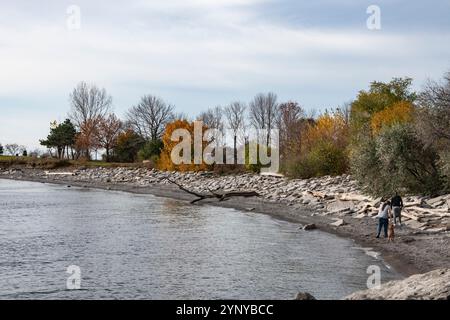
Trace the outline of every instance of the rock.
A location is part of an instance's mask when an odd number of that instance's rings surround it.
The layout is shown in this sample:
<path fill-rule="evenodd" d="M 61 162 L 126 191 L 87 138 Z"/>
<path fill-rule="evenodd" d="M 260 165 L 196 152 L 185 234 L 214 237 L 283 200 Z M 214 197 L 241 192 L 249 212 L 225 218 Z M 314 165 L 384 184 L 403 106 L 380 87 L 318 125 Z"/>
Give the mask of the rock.
<path fill-rule="evenodd" d="M 246 208 L 247 211 L 253 211 L 256 209 L 252 207 L 253 208 Z"/>
<path fill-rule="evenodd" d="M 339 219 L 334 222 L 330 224 L 333 226 L 334 226 L 338 227 L 343 226 L 347 224 L 343 219 Z"/>
<path fill-rule="evenodd" d="M 438 269 L 427 273 L 415 275 L 403 280 L 392 281 L 384 284 L 379 287 L 357 292 L 345 297 L 346 300 L 450 300 L 450 269 Z"/>
<path fill-rule="evenodd" d="M 304 226 L 303 225 L 303 230 L 308 231 L 317 229 L 316 225 L 314 224 L 308 224 Z"/>
<path fill-rule="evenodd" d="M 313 296 L 307 292 L 298 292 L 294 300 L 316 300 L 314 296 Z"/>

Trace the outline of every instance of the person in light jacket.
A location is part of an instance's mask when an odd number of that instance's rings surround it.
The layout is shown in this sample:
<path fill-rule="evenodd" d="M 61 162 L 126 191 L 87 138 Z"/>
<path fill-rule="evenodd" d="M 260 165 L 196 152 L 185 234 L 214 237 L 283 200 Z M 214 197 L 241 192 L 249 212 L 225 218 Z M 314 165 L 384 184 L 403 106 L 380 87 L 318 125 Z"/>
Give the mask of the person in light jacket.
<path fill-rule="evenodd" d="M 376 238 L 380 237 L 381 230 L 384 229 L 384 235 L 386 239 L 388 236 L 388 227 L 390 212 L 391 202 L 388 200 L 380 205 L 380 207 L 378 215 L 377 214 L 378 222 L 377 234 Z"/>

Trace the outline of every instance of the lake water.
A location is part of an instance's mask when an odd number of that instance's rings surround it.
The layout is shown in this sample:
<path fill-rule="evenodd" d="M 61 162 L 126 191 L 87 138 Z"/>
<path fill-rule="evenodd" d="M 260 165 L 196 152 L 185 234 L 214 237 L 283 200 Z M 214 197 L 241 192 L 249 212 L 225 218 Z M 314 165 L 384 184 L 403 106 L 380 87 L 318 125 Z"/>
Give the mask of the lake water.
<path fill-rule="evenodd" d="M 368 265 L 378 265 L 381 269 L 382 282 L 397 278 L 398 274 L 386 267 L 381 261 L 367 255 L 351 241 L 318 231 L 305 232 L 298 229 L 298 225 L 274 219 L 266 215 L 210 206 L 194 206 L 181 201 L 151 196 L 37 183 L 0 180 L 0 299 L 262 299 L 292 299 L 298 291 L 306 291 L 321 299 L 336 299 L 366 287 Z M 66 269 L 72 265 L 80 267 L 81 290 L 69 290 L 66 285 L 69 274 Z"/>

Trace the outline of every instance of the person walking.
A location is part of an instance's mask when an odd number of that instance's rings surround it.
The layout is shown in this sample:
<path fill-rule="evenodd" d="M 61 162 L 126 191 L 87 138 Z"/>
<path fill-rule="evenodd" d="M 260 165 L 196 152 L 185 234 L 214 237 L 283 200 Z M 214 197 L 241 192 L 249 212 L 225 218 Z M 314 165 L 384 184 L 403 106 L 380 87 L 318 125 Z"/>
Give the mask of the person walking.
<path fill-rule="evenodd" d="M 402 196 L 399 196 L 397 192 L 396 192 L 394 197 L 391 200 L 391 208 L 393 213 L 394 223 L 395 227 L 397 224 L 397 218 L 400 225 L 401 226 L 402 225 L 401 220 L 401 214 L 403 207 L 403 201 L 401 197 Z"/>
<path fill-rule="evenodd" d="M 390 212 L 391 202 L 388 200 L 380 205 L 380 207 L 378 215 L 377 214 L 378 222 L 377 234 L 376 238 L 380 237 L 381 230 L 384 229 L 384 237 L 387 238 L 388 236 L 388 227 Z"/>

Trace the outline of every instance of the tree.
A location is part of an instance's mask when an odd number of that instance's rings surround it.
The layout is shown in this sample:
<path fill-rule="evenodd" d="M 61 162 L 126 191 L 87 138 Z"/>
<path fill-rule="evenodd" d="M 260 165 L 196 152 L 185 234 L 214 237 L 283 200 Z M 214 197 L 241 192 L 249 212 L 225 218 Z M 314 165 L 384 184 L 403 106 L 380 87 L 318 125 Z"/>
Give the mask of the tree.
<path fill-rule="evenodd" d="M 91 150 L 95 146 L 91 145 L 92 139 L 92 133 L 101 119 L 105 117 L 110 112 L 112 104 L 112 97 L 108 94 L 104 88 L 100 89 L 94 84 L 88 84 L 84 82 L 80 82 L 70 95 L 71 110 L 69 116 L 79 130 L 82 137 L 82 143 L 78 144 L 83 147 L 82 151 L 85 157 L 89 159 Z"/>
<path fill-rule="evenodd" d="M 377 135 L 381 130 L 385 126 L 391 126 L 395 124 L 409 123 L 413 121 L 414 108 L 412 103 L 407 101 L 402 101 L 393 104 L 392 106 L 385 109 L 376 113 L 372 116 L 371 123 L 372 134 Z"/>
<path fill-rule="evenodd" d="M 46 140 L 40 140 L 40 144 L 50 149 L 52 148 L 56 148 L 58 158 L 61 159 L 69 155 L 69 148 L 72 148 L 74 146 L 77 132 L 74 125 L 69 118 L 64 121 L 64 122 L 58 125 L 55 123 L 50 130 L 50 134 L 48 136 Z"/>
<path fill-rule="evenodd" d="M 440 157 L 439 163 L 441 175 L 445 182 L 446 189 L 450 191 L 450 71 L 444 77 L 443 82 L 438 82 L 429 80 L 424 89 L 419 95 L 418 104 L 416 115 L 415 128 L 421 141 L 428 147 L 432 146 L 438 153 Z"/>
<path fill-rule="evenodd" d="M 301 149 L 302 136 L 307 126 L 306 116 L 305 112 L 297 102 L 289 101 L 289 102 L 281 104 L 279 108 L 280 115 L 278 119 L 278 125 L 280 137 L 280 153 L 282 158 L 286 159 L 292 155 L 300 151 Z"/>
<path fill-rule="evenodd" d="M 388 127 L 384 127 L 375 139 L 366 139 L 365 142 L 360 144 L 357 149 L 352 150 L 352 172 L 357 179 L 365 182 L 366 187 L 369 192 L 377 196 L 385 196 L 400 191 L 407 193 L 412 193 L 433 194 L 441 189 L 442 185 L 437 166 L 438 155 L 432 148 L 426 148 L 417 137 L 413 129 L 412 124 L 404 123 L 402 124 L 395 124 Z"/>
<path fill-rule="evenodd" d="M 162 133 L 166 124 L 173 119 L 173 106 L 164 102 L 161 98 L 150 95 L 144 95 L 138 104 L 130 109 L 127 114 L 127 120 L 132 129 L 137 133 L 146 139 L 155 140 L 161 138 Z"/>
<path fill-rule="evenodd" d="M 258 131 L 263 128 L 266 132 L 266 138 L 265 136 L 266 148 L 271 144 L 270 137 L 272 131 L 275 127 L 277 123 L 278 112 L 277 95 L 271 92 L 265 94 L 259 93 L 261 94 L 256 95 L 249 105 L 250 107 L 250 121 L 254 128 Z"/>
<path fill-rule="evenodd" d="M 131 130 L 127 130 L 127 131 L 119 133 L 118 138 L 117 136 L 117 141 L 113 150 L 114 152 L 114 160 L 118 162 L 122 162 L 129 163 L 137 161 L 138 151 L 145 145 L 145 139 L 138 134 Z"/>
<path fill-rule="evenodd" d="M 0 155 L 3 155 L 4 151 L 4 148 L 2 144 L 0 142 Z"/>
<path fill-rule="evenodd" d="M 15 143 L 11 144 L 7 144 L 6 143 L 5 148 L 11 156 L 15 156 L 19 154 L 22 147 Z"/>
<path fill-rule="evenodd" d="M 349 130 L 345 115 L 340 109 L 324 113 L 315 121 L 307 120 L 303 120 L 303 131 L 301 135 L 300 149 L 295 149 L 292 160 L 287 161 L 286 171 L 291 175 L 303 178 L 309 178 L 317 176 L 330 175 L 338 175 L 347 172 L 348 166 L 348 154 L 347 150 L 349 139 Z"/>
<path fill-rule="evenodd" d="M 115 148 L 119 134 L 121 133 L 122 127 L 122 122 L 117 118 L 115 114 L 112 113 L 107 116 L 99 119 L 96 129 L 94 132 L 96 143 L 100 148 L 104 148 L 106 153 L 106 161 L 109 162 L 110 160 L 110 156 L 111 150 Z"/>
<path fill-rule="evenodd" d="M 450 145 L 450 71 L 444 77 L 444 81 L 441 83 L 435 81 L 429 80 L 424 90 L 420 93 L 418 101 L 418 116 L 417 129 L 424 143 L 428 145 L 435 144 L 443 144 L 449 147 Z"/>
<path fill-rule="evenodd" d="M 352 137 L 355 142 L 363 136 L 371 132 L 370 125 L 373 115 L 386 109 L 392 107 L 395 103 L 404 102 L 408 102 L 412 103 L 416 100 L 417 94 L 411 90 L 412 78 L 393 78 L 390 82 L 386 83 L 374 81 L 370 85 L 369 91 L 360 91 L 356 100 L 351 105 L 351 109 L 350 120 L 352 132 Z"/>
<path fill-rule="evenodd" d="M 185 120 L 176 120 L 167 124 L 162 139 L 164 147 L 161 152 L 158 164 L 159 169 L 173 171 L 201 171 L 209 168 L 204 162 L 202 157 L 201 164 L 194 164 L 194 153 L 195 149 L 194 144 L 194 122 L 189 122 Z M 172 152 L 176 146 L 183 142 L 190 144 L 191 154 L 178 154 L 180 157 L 189 159 L 188 163 L 175 164 L 172 158 Z M 176 129 L 185 129 L 189 134 L 189 141 L 183 141 L 185 137 L 181 138 L 181 141 L 172 141 L 172 135 Z M 202 143 L 202 156 L 206 144 L 205 140 Z M 208 128 L 204 125 L 202 128 L 202 136 Z"/>
<path fill-rule="evenodd" d="M 223 127 L 223 121 L 222 121 L 224 109 L 220 106 L 217 106 L 213 108 L 210 108 L 206 111 L 202 112 L 197 118 L 197 120 L 202 121 L 204 125 L 211 129 L 216 129 L 222 132 L 224 128 Z"/>
<path fill-rule="evenodd" d="M 244 103 L 237 101 L 233 102 L 225 108 L 225 113 L 227 120 L 229 128 L 233 131 L 233 141 L 234 163 L 237 163 L 237 142 L 239 132 L 244 131 L 245 121 L 245 117 L 246 106 Z"/>

